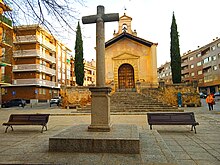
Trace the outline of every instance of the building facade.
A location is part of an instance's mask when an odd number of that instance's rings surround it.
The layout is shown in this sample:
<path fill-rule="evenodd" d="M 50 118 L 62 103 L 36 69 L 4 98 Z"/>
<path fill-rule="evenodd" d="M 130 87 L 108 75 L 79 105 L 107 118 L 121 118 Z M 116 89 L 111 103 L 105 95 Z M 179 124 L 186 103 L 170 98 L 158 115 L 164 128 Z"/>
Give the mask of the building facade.
<path fill-rule="evenodd" d="M 201 47 L 193 51 L 187 51 L 189 52 L 183 54 L 181 58 L 181 67 L 182 81 L 186 83 L 187 83 L 191 82 L 195 80 L 198 81 L 198 85 L 200 93 L 201 92 L 208 93 L 212 92 L 212 93 L 220 91 L 220 39 L 216 37 L 213 41 L 208 44 Z M 170 68 L 170 63 L 167 63 L 158 68 L 158 76 L 159 80 L 163 80 L 167 83 L 172 83 L 171 78 L 171 77 L 167 75 L 172 75 L 171 70 L 166 70 L 166 68 Z"/>
<path fill-rule="evenodd" d="M 157 51 L 156 53 L 157 44 L 138 37 L 137 36 L 137 32 L 132 30 L 131 25 L 132 18 L 125 14 L 120 17 L 118 27 L 118 33 L 114 32 L 114 37 L 105 43 L 105 65 L 106 63 L 105 70 L 106 84 L 109 84 L 115 90 L 136 90 L 137 84 L 144 87 L 158 87 L 157 72 Z"/>
<path fill-rule="evenodd" d="M 83 86 L 88 86 L 95 85 L 96 83 L 96 64 L 95 60 L 91 59 L 93 60 L 89 61 L 84 60 L 84 81 Z M 71 76 L 71 80 L 70 82 L 71 86 L 77 86 L 76 81 L 76 79 L 74 69 L 74 59 L 72 56 L 71 61 L 71 68 L 70 72 Z"/>
<path fill-rule="evenodd" d="M 12 9 L 8 6 L 1 0 L 0 1 L 0 104 L 2 103 L 2 99 L 1 95 L 5 93 L 4 88 L 2 88 L 3 84 L 5 86 L 10 85 L 11 81 L 11 61 L 13 49 L 13 34 L 12 21 L 8 18 L 5 15 L 6 12 L 10 12 Z"/>
<path fill-rule="evenodd" d="M 26 100 L 31 103 L 46 102 L 51 98 L 59 95 L 59 89 L 61 85 L 70 85 L 70 50 L 66 46 L 61 43 L 50 34 L 44 28 L 39 25 L 28 25 L 26 26 L 22 26 L 14 27 L 14 32 L 15 36 L 14 43 L 12 63 L 11 72 L 11 86 L 2 86 L 5 92 L 2 96 L 2 99 L 5 101 L 9 100 L 13 98 L 22 98 Z"/>

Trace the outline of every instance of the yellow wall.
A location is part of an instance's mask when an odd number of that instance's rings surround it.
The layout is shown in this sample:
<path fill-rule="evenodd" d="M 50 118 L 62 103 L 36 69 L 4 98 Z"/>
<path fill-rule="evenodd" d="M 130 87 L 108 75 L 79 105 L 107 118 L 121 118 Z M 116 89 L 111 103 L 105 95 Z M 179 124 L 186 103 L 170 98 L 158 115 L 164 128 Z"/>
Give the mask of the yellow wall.
<path fill-rule="evenodd" d="M 106 64 L 106 84 L 110 84 L 110 83 L 114 82 L 114 86 L 117 90 L 118 86 L 118 70 L 121 65 L 127 63 L 133 66 L 134 70 L 134 78 L 135 82 L 140 81 L 142 84 L 147 83 L 153 84 L 157 83 L 157 66 L 155 61 L 156 59 L 156 45 L 154 44 L 150 47 L 144 45 L 129 39 L 125 38 L 123 38 L 117 42 L 107 47 L 105 52 Z"/>

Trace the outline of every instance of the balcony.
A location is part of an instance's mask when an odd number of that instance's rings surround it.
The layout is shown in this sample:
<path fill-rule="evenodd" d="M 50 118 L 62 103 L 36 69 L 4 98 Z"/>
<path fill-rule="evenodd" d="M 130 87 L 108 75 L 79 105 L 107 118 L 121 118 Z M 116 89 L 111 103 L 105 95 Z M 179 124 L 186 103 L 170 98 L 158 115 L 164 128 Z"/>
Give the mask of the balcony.
<path fill-rule="evenodd" d="M 42 40 L 38 39 L 38 40 L 41 45 L 42 46 L 51 51 L 52 52 L 56 52 L 56 46 L 51 43 L 50 42 L 46 40 Z"/>
<path fill-rule="evenodd" d="M 54 75 L 56 75 L 56 70 L 50 68 L 39 64 L 24 64 L 22 65 L 14 65 L 12 71 L 15 72 L 19 72 L 34 71 L 43 72 L 47 74 Z"/>
<path fill-rule="evenodd" d="M 13 38 L 7 37 L 2 37 L 0 42 L 0 46 L 3 47 L 12 47 L 13 44 L 12 39 Z"/>
<path fill-rule="evenodd" d="M 0 21 L 5 24 L 11 27 L 12 27 L 12 21 L 8 18 L 3 15 L 0 15 Z"/>
<path fill-rule="evenodd" d="M 45 59 L 45 60 L 50 62 L 52 63 L 56 63 L 56 61 L 55 57 L 53 57 L 44 53 L 42 53 L 39 51 L 35 49 L 30 49 L 32 50 L 18 50 L 13 52 L 13 57 L 19 58 L 22 57 L 37 57 Z"/>
<path fill-rule="evenodd" d="M 35 85 L 40 86 L 44 86 L 54 88 L 54 87 L 58 87 L 56 82 L 45 80 L 38 79 L 34 78 L 36 79 L 14 79 L 12 83 L 12 85 L 21 86 Z"/>
<path fill-rule="evenodd" d="M 6 75 L 2 75 L 1 77 L 1 81 L 0 84 L 10 84 L 10 77 Z"/>
<path fill-rule="evenodd" d="M 30 43 L 37 42 L 37 40 L 36 35 L 27 35 L 23 36 L 16 36 L 16 39 L 14 41 L 15 45 L 17 43 Z"/>
<path fill-rule="evenodd" d="M 189 74 L 189 69 L 181 69 L 181 74 Z"/>

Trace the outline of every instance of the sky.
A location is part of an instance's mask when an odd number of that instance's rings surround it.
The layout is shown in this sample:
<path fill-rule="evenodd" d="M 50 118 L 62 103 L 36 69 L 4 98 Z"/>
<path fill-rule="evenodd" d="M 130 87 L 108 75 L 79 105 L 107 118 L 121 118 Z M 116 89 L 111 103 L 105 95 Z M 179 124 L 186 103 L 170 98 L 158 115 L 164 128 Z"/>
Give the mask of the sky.
<path fill-rule="evenodd" d="M 87 0 L 84 7 L 83 6 L 79 7 L 79 16 L 84 45 L 83 44 L 84 52 L 84 59 L 89 61 L 96 58 L 95 48 L 96 40 L 95 38 L 96 34 L 95 24 L 82 24 L 81 20 L 82 16 L 95 15 L 97 11 L 97 6 L 102 4 L 105 8 L 105 13 L 119 13 L 119 17 L 125 13 L 132 18 L 132 30 L 137 30 L 137 36 L 144 39 L 158 44 L 157 49 L 157 67 L 158 67 L 165 63 L 170 61 L 170 29 L 172 21 L 172 14 L 174 12 L 178 29 L 180 49 L 181 55 L 189 50 L 196 50 L 199 46 L 203 46 L 211 42 L 215 38 L 220 36 L 219 8 L 220 4 L 220 0 Z M 105 24 L 105 40 L 107 41 L 113 37 L 114 30 L 118 31 L 118 22 L 109 22 Z"/>

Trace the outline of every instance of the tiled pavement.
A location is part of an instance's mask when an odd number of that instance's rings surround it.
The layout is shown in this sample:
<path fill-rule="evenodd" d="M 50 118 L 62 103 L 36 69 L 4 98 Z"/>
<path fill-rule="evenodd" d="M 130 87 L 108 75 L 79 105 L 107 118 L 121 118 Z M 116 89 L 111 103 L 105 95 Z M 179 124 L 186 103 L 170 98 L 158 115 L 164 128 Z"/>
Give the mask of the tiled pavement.
<path fill-rule="evenodd" d="M 85 124 L 90 124 L 90 115 L 88 114 L 81 115 L 72 113 L 73 110 L 53 109 L 47 108 L 49 109 L 0 109 L 0 122 L 2 123 L 7 121 L 10 114 L 15 113 L 48 113 L 52 114 L 48 124 L 48 131 L 40 134 L 41 126 L 15 126 L 15 131 L 8 130 L 8 133 L 4 133 L 5 128 L 1 125 L 0 130 L 0 164 L 81 164 L 140 164 L 159 165 L 163 164 L 204 165 L 220 165 L 220 102 L 217 102 L 214 111 L 208 111 L 206 106 L 195 108 L 183 108 L 187 111 L 191 111 L 195 112 L 196 120 L 201 124 L 197 126 L 197 134 L 191 131 L 190 130 L 190 126 L 153 126 L 153 130 L 149 130 L 149 127 L 146 122 L 146 115 L 111 115 L 112 124 L 136 124 L 140 130 L 141 154 L 115 154 L 101 153 L 97 154 L 91 153 L 73 153 L 51 152 L 48 151 L 49 138 L 72 125 Z"/>

